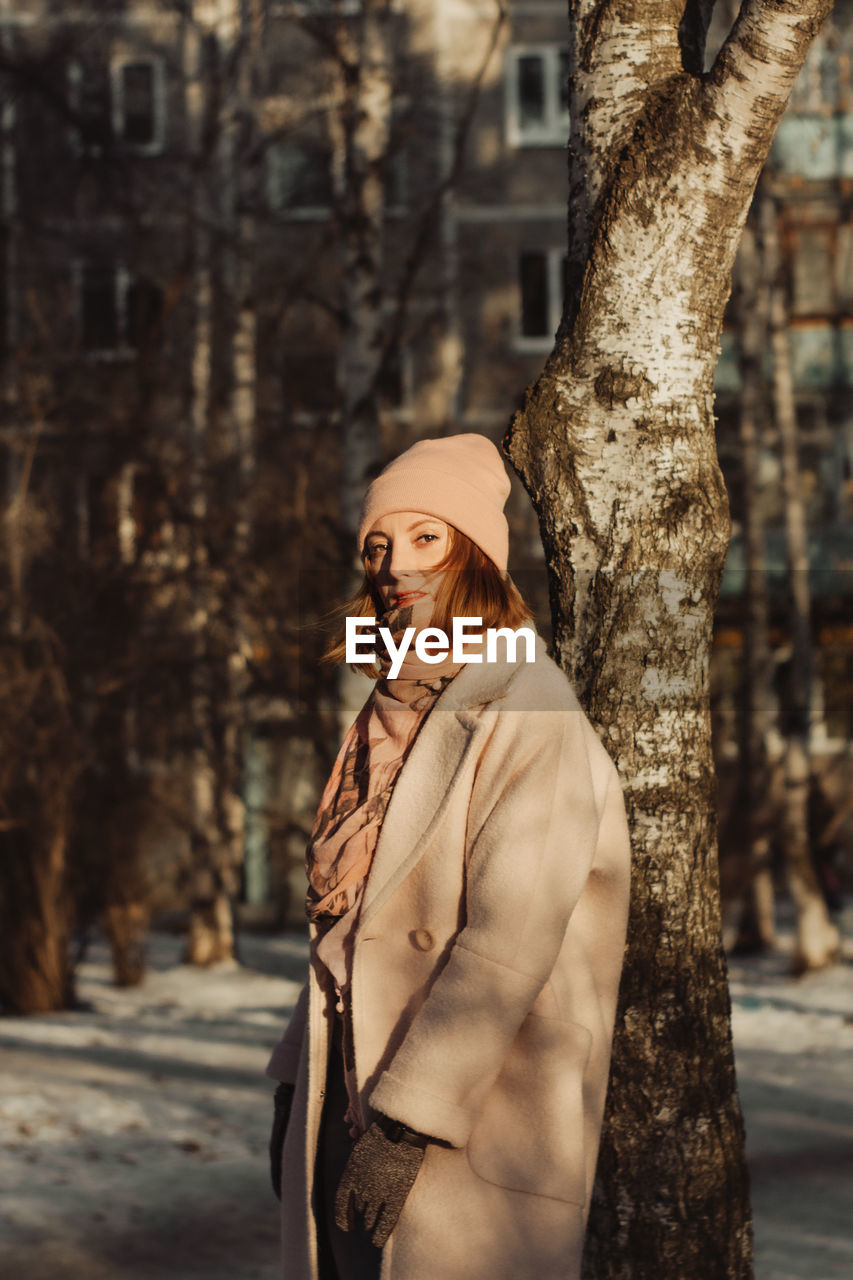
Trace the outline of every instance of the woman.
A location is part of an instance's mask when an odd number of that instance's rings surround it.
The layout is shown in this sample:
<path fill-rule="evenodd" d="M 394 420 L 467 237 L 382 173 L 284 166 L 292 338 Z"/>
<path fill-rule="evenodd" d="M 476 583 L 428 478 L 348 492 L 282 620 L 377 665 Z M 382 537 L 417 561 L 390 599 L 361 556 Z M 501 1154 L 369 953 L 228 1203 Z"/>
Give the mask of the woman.
<path fill-rule="evenodd" d="M 271 1153 L 274 1185 L 282 1190 L 283 1276 L 293 1280 L 541 1280 L 577 1278 L 597 1154 L 627 917 L 630 848 L 618 775 L 565 679 L 537 636 L 534 662 L 527 662 L 523 644 L 492 662 L 425 664 L 410 650 L 396 680 L 380 677 L 343 745 L 320 805 L 307 855 L 312 949 L 309 981 L 267 1069 L 279 1085 Z M 376 615 L 391 630 L 437 626 L 450 635 L 453 616 L 482 617 L 484 626 L 520 626 L 527 610 L 506 574 L 508 531 L 503 509 L 510 485 L 499 454 L 487 439 L 465 434 L 420 442 L 392 462 L 368 489 L 358 537 L 367 576 L 353 615 Z"/>

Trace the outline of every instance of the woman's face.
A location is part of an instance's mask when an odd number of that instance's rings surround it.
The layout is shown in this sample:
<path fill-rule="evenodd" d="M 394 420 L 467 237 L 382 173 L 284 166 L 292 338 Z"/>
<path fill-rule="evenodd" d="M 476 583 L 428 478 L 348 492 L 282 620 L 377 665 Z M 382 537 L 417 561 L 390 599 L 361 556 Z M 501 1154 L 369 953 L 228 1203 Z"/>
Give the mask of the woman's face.
<path fill-rule="evenodd" d="M 366 536 L 366 569 L 387 611 L 412 606 L 422 616 L 427 616 L 427 602 L 432 603 L 439 576 L 433 570 L 446 556 L 450 548 L 451 535 L 449 525 L 438 518 L 414 511 L 403 511 L 384 516 L 371 527 Z"/>

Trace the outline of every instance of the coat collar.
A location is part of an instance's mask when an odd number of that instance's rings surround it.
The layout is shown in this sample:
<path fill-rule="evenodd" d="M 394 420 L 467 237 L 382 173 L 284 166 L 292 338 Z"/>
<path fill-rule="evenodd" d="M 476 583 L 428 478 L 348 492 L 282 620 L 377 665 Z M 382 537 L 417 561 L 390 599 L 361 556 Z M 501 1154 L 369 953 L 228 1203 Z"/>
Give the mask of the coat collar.
<path fill-rule="evenodd" d="M 515 673 L 525 664 L 524 647 L 520 644 L 517 660 L 465 665 L 442 693 L 428 715 L 399 774 L 382 825 L 364 895 L 359 920 L 359 930 L 365 926 L 414 867 L 442 819 L 473 741 L 487 726 L 475 709 L 504 698 Z M 547 661 L 545 643 L 536 635 L 536 662 Z"/>

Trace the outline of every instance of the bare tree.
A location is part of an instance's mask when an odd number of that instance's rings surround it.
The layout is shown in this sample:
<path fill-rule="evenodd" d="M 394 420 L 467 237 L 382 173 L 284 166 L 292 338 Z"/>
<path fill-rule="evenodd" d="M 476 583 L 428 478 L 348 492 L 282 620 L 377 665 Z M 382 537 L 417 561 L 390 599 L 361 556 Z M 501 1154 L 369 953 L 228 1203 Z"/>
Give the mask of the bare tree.
<path fill-rule="evenodd" d="M 781 8 L 764 0 L 746 0 L 709 73 L 702 68 L 710 4 L 627 10 L 572 0 L 569 30 L 571 111 L 568 297 L 554 350 L 512 424 L 507 449 L 537 509 L 550 575 L 556 652 L 615 759 L 626 783 L 634 852 L 632 914 L 599 1175 L 587 1243 L 587 1275 L 613 1277 L 745 1277 L 751 1274 L 751 1237 L 742 1122 L 735 1085 L 725 961 L 721 941 L 708 687 L 712 617 L 729 534 L 727 499 L 716 457 L 713 415 L 713 375 L 734 256 L 761 166 L 810 41 L 830 7 L 826 0 L 798 0 Z"/>
<path fill-rule="evenodd" d="M 294 514 L 305 506 L 305 476 L 314 490 L 331 489 L 316 506 L 324 529 L 316 561 L 345 564 L 339 471 L 341 423 L 347 424 L 345 455 L 379 458 L 385 396 L 382 387 L 399 351 L 413 281 L 434 249 L 442 197 L 457 174 L 478 88 L 475 84 L 451 130 L 453 142 L 411 226 L 410 244 L 392 265 L 388 247 L 386 184 L 395 149 L 405 147 L 410 118 L 392 128 L 391 73 L 398 74 L 400 15 L 380 3 L 330 15 L 294 9 L 293 19 L 324 52 L 326 123 L 333 142 L 333 215 L 324 250 L 333 248 L 332 290 L 322 302 L 339 327 L 338 412 L 316 427 L 310 447 L 281 435 L 281 423 L 258 426 L 259 296 L 277 291 L 289 304 L 321 291 L 316 278 L 295 289 L 287 279 L 266 284 L 258 227 L 264 213 L 259 171 L 269 139 L 259 124 L 269 89 L 266 0 L 231 0 L 225 5 L 176 5 L 169 65 L 170 82 L 183 96 L 187 137 L 174 137 L 166 159 L 172 181 L 159 189 L 115 142 L 107 122 L 90 116 L 63 91 L 69 63 L 80 59 L 94 85 L 110 60 L 108 34 L 74 45 L 44 42 L 3 50 L 2 69 L 52 125 L 45 135 L 77 146 L 60 148 L 67 178 L 93 180 L 124 245 L 146 222 L 186 228 L 185 258 L 166 269 L 141 251 L 133 264 L 159 275 L 168 313 L 178 316 L 155 372 L 171 381 L 172 400 L 156 399 L 153 363 L 135 362 L 138 399 L 127 393 L 132 367 L 125 352 L 114 366 L 124 394 L 107 403 L 112 363 L 91 362 L 84 341 L 73 375 L 85 391 L 94 424 L 133 423 L 136 435 L 114 449 L 96 484 L 80 458 L 72 483 L 81 495 L 70 539 L 92 560 L 88 529 L 91 498 L 108 510 L 117 552 L 115 590 L 145 582 L 148 593 L 139 622 L 153 655 L 165 650 L 160 689 L 134 680 L 131 661 L 147 662 L 143 646 L 127 654 L 119 683 L 110 685 L 109 712 L 98 710 L 102 684 L 89 673 L 84 684 L 97 758 L 85 795 L 120 796 L 100 770 L 106 756 L 128 785 L 153 736 L 177 773 L 186 765 L 186 803 L 181 813 L 191 851 L 180 883 L 190 903 L 189 959 L 204 963 L 233 956 L 233 903 L 240 886 L 245 817 L 241 790 L 250 701 L 287 694 L 299 727 L 322 756 L 329 727 L 324 710 L 309 724 L 307 682 L 295 679 L 293 610 L 300 558 L 294 551 Z M 135 970 L 145 910 L 122 889 L 106 918 L 113 941 L 126 937 L 128 956 L 116 961 L 125 978 Z M 42 317 L 41 359 L 47 381 L 68 375 L 50 351 L 69 346 L 50 331 L 54 317 Z M 154 530 L 139 477 L 159 493 L 161 532 Z M 101 823 L 102 885 L 116 883 L 107 871 L 113 823 Z M 304 614 L 327 608 L 327 569 Z M 31 196 L 27 214 L 30 226 L 50 211 Z M 296 75 L 281 88 L 298 105 L 301 85 Z M 22 578 L 22 558 L 9 558 L 10 581 Z M 147 558 L 149 535 L 157 537 L 156 565 Z M 69 228 L 66 260 L 72 256 L 77 228 Z M 255 463 L 260 449 L 268 469 L 261 475 Z M 169 733 L 151 727 L 166 714 Z M 312 700 L 323 709 L 329 692 Z"/>
<path fill-rule="evenodd" d="M 189 417 L 190 424 L 192 540 L 192 731 L 190 916 L 187 960 L 202 965 L 234 957 L 233 902 L 239 888 L 245 829 L 241 766 L 246 742 L 246 653 L 252 628 L 246 586 L 252 549 L 252 489 L 255 473 L 257 400 L 256 209 L 257 197 L 256 92 L 267 6 L 262 0 L 232 0 L 213 11 L 191 15 L 184 32 L 184 92 L 190 131 L 192 218 L 190 234 L 194 305 L 194 332 Z M 225 351 L 227 375 L 216 379 L 213 364 L 217 351 Z"/>
<path fill-rule="evenodd" d="M 117 981 L 129 985 L 142 977 L 147 911 L 138 855 L 138 820 L 148 798 L 148 784 L 135 767 L 132 727 L 133 690 L 144 678 L 146 664 L 136 645 L 136 625 L 145 612 L 139 590 L 111 556 L 101 561 L 88 539 L 70 540 L 55 486 L 37 486 L 32 476 L 40 448 L 50 448 L 55 463 L 70 442 L 62 435 L 45 445 L 47 430 L 44 396 L 46 379 L 41 359 L 30 370 L 24 349 L 18 349 L 15 382 L 30 425 L 15 432 L 20 465 L 9 472 L 17 481 L 3 516 L 9 535 L 2 561 L 5 626 L 0 667 L 3 737 L 0 801 L 2 808 L 0 874 L 0 1004 L 18 1014 L 62 1008 L 73 1002 L 75 953 L 70 940 L 98 918 L 103 918 L 112 949 Z M 54 424 L 60 406 L 51 399 Z"/>
<path fill-rule="evenodd" d="M 797 925 L 793 962 L 794 972 L 823 968 L 840 960 L 839 929 L 831 922 L 812 859 L 808 812 L 811 782 L 810 739 L 812 685 L 811 600 L 807 529 L 800 475 L 797 416 L 789 339 L 789 313 L 778 232 L 778 215 L 771 197 L 761 196 L 761 223 L 766 275 L 769 287 L 769 336 L 773 362 L 772 405 L 780 443 L 785 532 L 787 550 L 791 652 L 782 709 L 782 731 L 785 738 L 783 840 L 787 883 L 796 907 Z"/>
<path fill-rule="evenodd" d="M 4 376 L 4 443 L 7 447 L 9 553 L 4 559 L 4 603 L 9 606 L 2 686 L 12 701 L 21 683 L 19 706 L 5 720 L 31 754 L 7 744 L 8 766 L 0 791 L 15 845 L 32 864 L 31 881 L 15 871 L 15 857 L 4 862 L 0 880 L 11 927 L 4 932 L 10 986 L 3 999 L 18 1010 L 60 1006 L 71 1000 L 74 956 L 68 937 L 102 919 L 112 948 L 117 981 L 131 984 L 142 977 L 148 913 L 146 881 L 139 862 L 141 820 L 151 801 L 151 783 L 141 763 L 143 741 L 160 715 L 161 652 L 153 637 L 174 632 L 168 577 L 182 578 L 177 557 L 156 582 L 144 564 L 153 530 L 139 527 L 135 476 L 155 463 L 161 479 L 175 464 L 166 436 L 158 436 L 152 402 L 169 381 L 151 359 L 169 302 L 155 308 L 150 275 L 167 277 L 173 307 L 182 289 L 179 269 L 158 255 L 139 209 L 150 211 L 150 192 L 104 124 L 111 119 L 105 99 L 95 120 L 75 106 L 70 71 L 84 57 L 95 86 L 107 68 L 100 29 L 75 42 L 46 24 L 35 31 L 4 28 L 2 50 L 4 225 L 8 274 Z M 95 246 L 95 304 L 90 300 L 86 255 L 92 252 L 97 230 L 74 214 L 92 191 L 93 177 L 109 230 Z M 48 152 L 56 180 L 34 179 L 28 157 Z M 49 690 L 58 698 L 53 738 L 39 728 Z M 61 817 L 45 866 L 38 870 L 45 829 Z M 35 780 L 53 790 L 35 806 L 27 798 Z M 129 257 L 119 271 L 110 255 L 118 246 Z M 183 704 L 178 697 L 169 710 L 181 725 Z"/>
<path fill-rule="evenodd" d="M 742 518 L 746 573 L 744 597 L 742 695 L 740 709 L 740 735 L 738 795 L 734 804 L 738 822 L 746 834 L 745 860 L 746 892 L 735 948 L 745 951 L 772 949 L 775 942 L 775 893 L 772 866 L 772 771 L 768 751 L 772 712 L 773 657 L 770 645 L 770 606 L 760 474 L 761 443 L 766 440 L 768 421 L 764 364 L 767 346 L 769 293 L 755 223 L 751 218 L 744 229 L 737 261 L 734 298 L 742 383 L 739 411 L 740 464 L 742 475 Z"/>
<path fill-rule="evenodd" d="M 291 20 L 322 68 L 305 113 L 311 130 L 329 138 L 331 180 L 329 233 L 292 286 L 284 289 L 292 306 L 318 305 L 334 324 L 336 398 L 330 417 L 335 420 L 340 458 L 339 559 L 344 590 L 351 587 L 353 574 L 352 542 L 365 485 L 400 443 L 388 389 L 398 380 L 402 355 L 423 336 L 412 324 L 410 303 L 417 291 L 420 323 L 450 332 L 455 319 L 448 294 L 446 249 L 440 241 L 445 201 L 464 170 L 466 144 L 487 70 L 508 17 L 502 0 L 483 13 L 469 79 L 462 89 L 440 83 L 437 69 L 426 72 L 417 49 L 407 47 L 406 24 L 413 16 L 391 0 L 361 0 L 358 6 L 332 6 L 326 13 L 290 11 Z M 339 719 L 347 728 L 365 698 L 364 679 L 344 668 L 339 683 Z M 405 223 L 393 221 L 391 207 L 407 150 L 412 151 L 409 173 L 416 176 Z M 450 338 L 438 363 L 440 380 L 453 384 L 453 373 L 447 367 L 458 349 Z M 334 263 L 331 288 L 318 287 L 316 262 L 323 254 Z M 434 429 L 445 429 L 452 415 L 452 396 L 443 395 Z M 435 22 L 433 55 L 439 60 L 441 15 L 422 14 L 421 22 Z"/>

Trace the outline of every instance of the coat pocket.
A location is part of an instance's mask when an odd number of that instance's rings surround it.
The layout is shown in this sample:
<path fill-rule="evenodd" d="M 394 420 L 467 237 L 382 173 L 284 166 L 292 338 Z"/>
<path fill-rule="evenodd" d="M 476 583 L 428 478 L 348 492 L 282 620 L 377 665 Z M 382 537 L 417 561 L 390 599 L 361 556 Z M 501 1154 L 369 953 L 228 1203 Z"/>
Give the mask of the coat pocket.
<path fill-rule="evenodd" d="M 583 1082 L 592 1040 L 591 1032 L 579 1024 L 529 1013 L 472 1129 L 467 1150 L 470 1167 L 479 1178 L 506 1189 L 530 1193 L 584 1205 L 586 1177 L 585 1160 Z"/>

